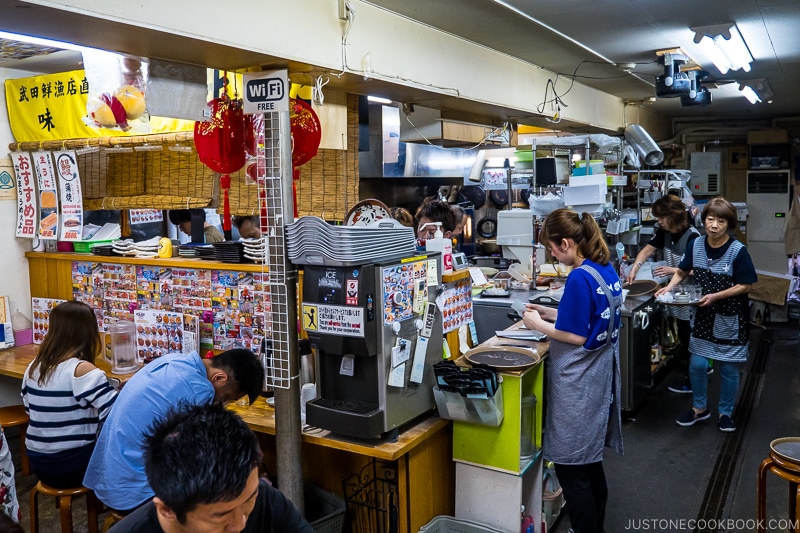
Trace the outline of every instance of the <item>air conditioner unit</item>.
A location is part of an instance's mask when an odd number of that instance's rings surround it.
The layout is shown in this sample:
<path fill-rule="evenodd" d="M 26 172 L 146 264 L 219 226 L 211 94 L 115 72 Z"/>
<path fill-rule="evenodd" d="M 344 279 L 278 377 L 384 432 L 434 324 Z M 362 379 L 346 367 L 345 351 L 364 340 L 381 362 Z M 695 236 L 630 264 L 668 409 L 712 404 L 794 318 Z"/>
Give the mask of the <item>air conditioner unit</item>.
<path fill-rule="evenodd" d="M 692 152 L 690 155 L 690 164 L 691 178 L 687 184 L 694 195 L 713 195 L 720 194 L 722 189 L 721 168 L 721 152 Z"/>

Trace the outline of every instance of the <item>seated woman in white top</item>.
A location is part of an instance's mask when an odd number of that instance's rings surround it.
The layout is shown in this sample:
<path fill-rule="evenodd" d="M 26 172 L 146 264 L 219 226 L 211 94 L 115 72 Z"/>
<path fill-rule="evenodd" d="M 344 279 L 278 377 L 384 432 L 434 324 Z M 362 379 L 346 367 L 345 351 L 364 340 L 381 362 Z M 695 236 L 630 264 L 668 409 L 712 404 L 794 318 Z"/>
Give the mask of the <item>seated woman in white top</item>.
<path fill-rule="evenodd" d="M 42 482 L 56 488 L 81 487 L 88 462 L 94 448 L 99 430 L 117 396 L 117 392 L 109 384 L 105 373 L 92 364 L 102 345 L 94 312 L 88 305 L 74 300 L 58 304 L 50 313 L 49 330 L 36 356 L 24 373 L 21 392 L 24 406 L 30 417 L 26 438 L 26 447 L 32 469 Z"/>

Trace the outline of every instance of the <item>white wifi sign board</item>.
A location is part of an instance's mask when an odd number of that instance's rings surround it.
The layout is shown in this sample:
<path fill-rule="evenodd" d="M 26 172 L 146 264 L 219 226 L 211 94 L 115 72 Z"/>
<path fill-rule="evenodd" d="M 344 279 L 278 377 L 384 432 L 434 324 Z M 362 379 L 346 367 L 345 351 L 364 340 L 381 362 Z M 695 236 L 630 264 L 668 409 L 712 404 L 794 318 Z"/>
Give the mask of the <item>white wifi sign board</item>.
<path fill-rule="evenodd" d="M 289 112 L 289 96 L 288 69 L 281 70 L 266 71 L 255 73 L 247 73 L 243 75 L 244 93 L 244 102 L 243 109 L 245 114 L 253 114 L 271 112 Z"/>

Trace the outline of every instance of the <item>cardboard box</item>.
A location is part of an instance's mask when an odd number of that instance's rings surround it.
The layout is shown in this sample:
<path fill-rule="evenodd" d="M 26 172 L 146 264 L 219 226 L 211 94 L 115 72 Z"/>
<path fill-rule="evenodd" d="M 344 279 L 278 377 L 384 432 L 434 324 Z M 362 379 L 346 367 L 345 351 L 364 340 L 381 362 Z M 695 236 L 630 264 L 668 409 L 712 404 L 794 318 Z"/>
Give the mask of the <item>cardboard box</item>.
<path fill-rule="evenodd" d="M 789 143 L 788 130 L 784 129 L 769 129 L 767 130 L 754 130 L 747 133 L 747 144 L 768 144 Z"/>

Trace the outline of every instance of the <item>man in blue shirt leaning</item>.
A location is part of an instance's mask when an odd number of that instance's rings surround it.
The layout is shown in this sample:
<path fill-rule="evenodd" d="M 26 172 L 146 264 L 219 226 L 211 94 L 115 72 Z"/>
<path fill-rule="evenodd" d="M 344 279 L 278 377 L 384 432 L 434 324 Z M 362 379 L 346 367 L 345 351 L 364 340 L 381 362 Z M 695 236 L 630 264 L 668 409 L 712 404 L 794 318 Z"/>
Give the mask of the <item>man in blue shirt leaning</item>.
<path fill-rule="evenodd" d="M 263 389 L 264 370 L 255 353 L 245 349 L 232 349 L 210 359 L 203 359 L 195 352 L 188 354 L 171 354 L 158 358 L 138 371 L 123 387 L 101 431 L 84 479 L 84 486 L 91 489 L 104 504 L 124 514 L 149 501 L 154 494 L 146 478 L 143 453 L 144 436 L 148 428 L 164 417 L 169 410 L 179 404 L 202 405 L 214 402 L 227 403 L 248 394 L 251 403 Z"/>

